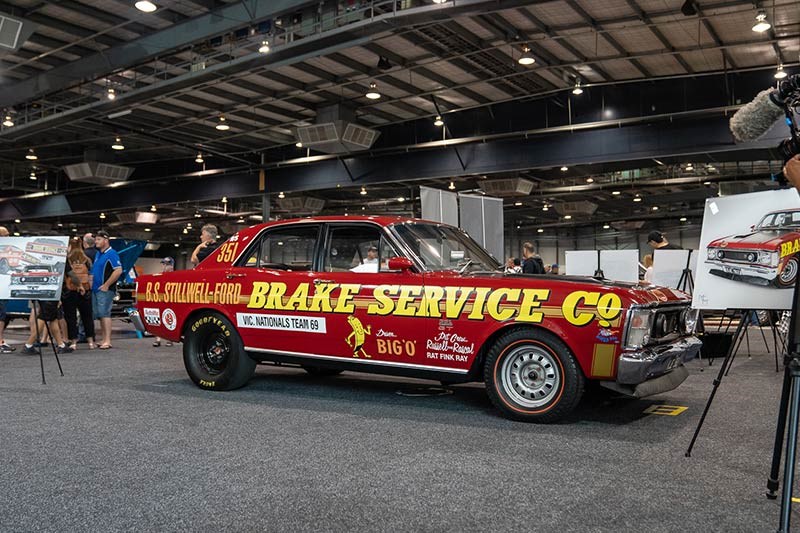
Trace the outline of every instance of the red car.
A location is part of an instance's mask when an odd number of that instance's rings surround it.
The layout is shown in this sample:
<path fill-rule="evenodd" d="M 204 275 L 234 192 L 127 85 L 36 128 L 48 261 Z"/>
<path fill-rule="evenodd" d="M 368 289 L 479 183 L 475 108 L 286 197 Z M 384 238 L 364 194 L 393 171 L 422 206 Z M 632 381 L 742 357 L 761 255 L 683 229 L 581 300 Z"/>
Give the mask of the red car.
<path fill-rule="evenodd" d="M 576 408 L 588 379 L 637 398 L 674 389 L 689 375 L 683 362 L 696 356 L 701 343 L 693 334 L 697 316 L 683 292 L 590 279 L 501 273 L 499 263 L 460 229 L 434 222 L 392 217 L 320 217 L 263 224 L 245 229 L 229 239 L 195 269 L 138 278 L 137 306 L 143 330 L 174 342 L 182 341 L 184 363 L 190 377 L 201 389 L 228 390 L 246 385 L 259 361 L 296 364 L 315 375 L 333 375 L 345 370 L 410 376 L 450 383 L 485 381 L 490 400 L 506 416 L 524 421 L 552 422 Z"/>
<path fill-rule="evenodd" d="M 779 288 L 793 288 L 800 265 L 800 209 L 789 209 L 771 212 L 765 215 L 757 225 L 752 225 L 748 233 L 727 236 L 710 242 L 707 247 L 707 262 L 712 265 L 710 273 L 714 275 L 737 281 L 764 286 L 773 286 Z"/>

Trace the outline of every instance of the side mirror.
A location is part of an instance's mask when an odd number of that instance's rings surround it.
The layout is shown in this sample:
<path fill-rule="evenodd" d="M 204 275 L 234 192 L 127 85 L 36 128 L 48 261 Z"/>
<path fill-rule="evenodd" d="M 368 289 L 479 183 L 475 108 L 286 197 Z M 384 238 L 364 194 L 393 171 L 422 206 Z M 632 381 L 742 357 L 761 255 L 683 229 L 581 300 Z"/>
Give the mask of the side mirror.
<path fill-rule="evenodd" d="M 409 259 L 405 257 L 393 257 L 388 260 L 388 269 L 390 270 L 409 271 L 413 266 L 413 262 Z"/>
<path fill-rule="evenodd" d="M 750 225 L 750 232 L 754 232 L 756 227 L 755 224 L 751 224 L 753 225 Z"/>

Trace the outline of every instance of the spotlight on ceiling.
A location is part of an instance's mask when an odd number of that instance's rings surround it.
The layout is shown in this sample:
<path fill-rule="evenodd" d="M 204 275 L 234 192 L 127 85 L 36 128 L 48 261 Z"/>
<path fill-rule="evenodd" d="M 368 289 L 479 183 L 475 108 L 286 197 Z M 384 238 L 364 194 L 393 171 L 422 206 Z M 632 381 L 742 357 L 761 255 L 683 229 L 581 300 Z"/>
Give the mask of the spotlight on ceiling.
<path fill-rule="evenodd" d="M 156 205 L 151 205 L 150 211 L 152 212 L 156 212 L 157 210 L 157 209 Z"/>
<path fill-rule="evenodd" d="M 261 43 L 260 47 L 258 48 L 258 52 L 262 54 L 266 54 L 269 53 L 270 49 L 269 41 L 264 39 Z"/>
<path fill-rule="evenodd" d="M 3 126 L 8 127 L 13 127 L 14 123 L 11 116 L 10 115 L 6 115 L 3 122 L 2 123 Z"/>
<path fill-rule="evenodd" d="M 568 171 L 568 167 L 567 166 L 563 166 L 559 169 L 563 172 L 564 172 Z"/>
<path fill-rule="evenodd" d="M 594 181 L 595 180 L 591 177 L 586 178 L 586 183 L 593 183 Z"/>
<path fill-rule="evenodd" d="M 27 153 L 25 157 L 28 161 L 29 160 L 33 161 L 38 160 L 38 156 L 35 153 L 33 148 L 30 148 Z"/>
<path fill-rule="evenodd" d="M 114 89 L 113 88 L 109 88 L 107 91 L 107 99 L 109 100 L 113 100 L 116 98 L 116 94 Z"/>
<path fill-rule="evenodd" d="M 542 228 L 538 228 L 537 231 L 539 233 L 543 233 L 544 231 L 544 229 Z"/>
<path fill-rule="evenodd" d="M 401 197 L 403 196 L 397 198 L 398 203 L 399 202 L 405 202 L 405 197 Z"/>
<path fill-rule="evenodd" d="M 182 230 L 182 234 L 188 234 L 188 230 L 189 229 L 185 228 Z"/>
<path fill-rule="evenodd" d="M 298 148 L 302 148 L 303 146 L 302 142 L 299 141 L 295 143 L 295 146 Z"/>
<path fill-rule="evenodd" d="M 688 163 L 685 168 L 685 170 L 690 172 L 694 170 L 693 164 L 692 163 Z"/>
<path fill-rule="evenodd" d="M 784 69 L 783 64 L 779 65 L 774 75 L 774 78 L 780 80 L 786 78 L 788 75 Z"/>
<path fill-rule="evenodd" d="M 278 197 L 280 199 L 284 199 L 285 197 L 285 196 L 284 192 L 280 191 L 282 192 L 279 192 Z"/>
<path fill-rule="evenodd" d="M 580 85 L 580 81 L 576 81 L 575 87 L 573 88 L 572 93 L 574 95 L 580 95 L 584 92 Z"/>
<path fill-rule="evenodd" d="M 659 206 L 652 206 L 652 210 L 655 211 L 659 210 Z"/>
<path fill-rule="evenodd" d="M 566 220 L 571 220 L 572 218 L 572 216 L 570 215 L 565 215 L 563 218 Z"/>
<path fill-rule="evenodd" d="M 135 4 L 136 9 L 146 13 L 151 13 L 157 10 L 157 6 L 152 2 L 148 0 L 138 0 Z"/>
<path fill-rule="evenodd" d="M 367 191 L 365 187 L 362 186 L 360 191 L 360 195 L 367 195 Z"/>
<path fill-rule="evenodd" d="M 444 121 L 442 119 L 440 115 L 435 116 L 434 125 L 438 127 L 442 127 L 444 125 Z"/>
<path fill-rule="evenodd" d="M 369 88 L 365 95 L 368 99 L 372 100 L 376 100 L 381 98 L 381 94 L 377 90 L 377 85 L 374 81 L 369 84 Z"/>
<path fill-rule="evenodd" d="M 686 0 L 681 7 L 681 12 L 686 16 L 693 16 L 697 14 L 696 8 L 695 8 L 693 0 Z"/>
<path fill-rule="evenodd" d="M 522 49 L 523 54 L 519 57 L 518 62 L 520 65 L 527 66 L 531 65 L 535 63 L 535 58 L 531 55 L 529 46 L 524 46 Z"/>
<path fill-rule="evenodd" d="M 681 222 L 686 222 L 687 220 L 687 218 L 686 217 L 682 217 L 678 220 Z"/>
<path fill-rule="evenodd" d="M 392 68 L 392 66 L 390 62 L 387 58 L 383 56 L 379 56 L 379 59 L 377 64 L 377 68 L 380 70 L 384 71 L 388 70 Z"/>
<path fill-rule="evenodd" d="M 204 162 L 204 161 L 202 153 L 198 152 L 197 157 L 196 155 L 195 162 L 199 164 L 205 163 Z"/>
<path fill-rule="evenodd" d="M 228 203 L 228 200 L 226 196 L 223 196 L 221 200 L 221 203 L 226 204 Z"/>
<path fill-rule="evenodd" d="M 102 211 L 99 215 L 100 220 L 101 219 L 105 219 L 106 217 L 105 213 L 103 212 Z"/>
<path fill-rule="evenodd" d="M 752 31 L 759 33 L 763 33 L 771 28 L 771 24 L 767 20 L 767 16 L 765 11 L 759 11 L 756 17 L 756 24 L 752 27 Z"/>
<path fill-rule="evenodd" d="M 35 172 L 32 171 L 30 174 L 29 178 L 35 181 L 37 178 Z"/>
<path fill-rule="evenodd" d="M 613 195 L 617 196 L 621 194 L 621 191 L 612 191 L 612 195 Z"/>
<path fill-rule="evenodd" d="M 545 212 L 549 210 L 549 205 L 545 204 L 544 204 L 542 208 L 542 211 L 546 211 Z"/>
<path fill-rule="evenodd" d="M 634 198 L 633 199 L 634 202 L 641 202 L 642 200 L 642 199 L 639 194 L 636 194 Z"/>
<path fill-rule="evenodd" d="M 451 181 L 448 186 L 448 189 L 451 190 L 455 190 L 456 188 L 456 187 L 453 181 Z"/>
<path fill-rule="evenodd" d="M 125 149 L 125 146 L 123 145 L 120 137 L 115 137 L 115 141 L 114 142 L 111 146 L 111 148 L 115 150 L 120 151 Z"/>
<path fill-rule="evenodd" d="M 226 122 L 226 118 L 222 115 L 220 115 L 218 121 L 218 122 L 215 127 L 217 130 L 222 131 L 226 131 L 230 129 L 230 127 Z"/>
<path fill-rule="evenodd" d="M 604 224 L 603 227 L 603 229 L 610 229 L 610 225 L 608 224 Z"/>

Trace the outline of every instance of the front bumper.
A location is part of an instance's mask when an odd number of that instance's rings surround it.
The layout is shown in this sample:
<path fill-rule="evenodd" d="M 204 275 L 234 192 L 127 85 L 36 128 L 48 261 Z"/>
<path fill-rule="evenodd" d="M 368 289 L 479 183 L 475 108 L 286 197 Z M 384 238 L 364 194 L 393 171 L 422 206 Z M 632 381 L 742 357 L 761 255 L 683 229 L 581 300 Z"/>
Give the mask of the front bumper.
<path fill-rule="evenodd" d="M 699 353 L 702 343 L 697 337 L 692 336 L 678 339 L 668 344 L 648 347 L 632 352 L 625 352 L 619 357 L 616 383 L 623 385 L 638 385 L 669 373 L 678 367 L 682 366 L 684 362 L 694 359 Z M 677 387 L 678 383 L 671 388 Z"/>
<path fill-rule="evenodd" d="M 728 279 L 762 286 L 766 286 L 773 282 L 778 275 L 779 268 L 760 265 L 733 263 L 727 263 L 719 261 L 706 261 L 711 264 L 710 273 L 714 275 Z"/>

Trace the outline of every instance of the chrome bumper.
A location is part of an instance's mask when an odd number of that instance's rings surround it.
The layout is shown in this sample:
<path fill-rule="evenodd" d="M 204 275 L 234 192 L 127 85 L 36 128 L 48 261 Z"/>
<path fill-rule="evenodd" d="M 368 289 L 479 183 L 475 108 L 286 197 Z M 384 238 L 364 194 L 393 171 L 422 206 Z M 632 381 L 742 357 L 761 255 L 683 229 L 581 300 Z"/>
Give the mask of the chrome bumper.
<path fill-rule="evenodd" d="M 146 332 L 145 327 L 138 310 L 132 308 L 126 310 L 127 317 L 129 318 L 131 322 L 135 327 L 136 330 L 142 332 Z"/>
<path fill-rule="evenodd" d="M 710 270 L 711 274 L 733 280 L 745 282 L 758 285 L 767 285 L 775 279 L 778 275 L 778 267 L 747 264 L 729 263 L 718 261 L 707 260 L 706 262 L 711 265 Z"/>
<path fill-rule="evenodd" d="M 678 339 L 669 344 L 654 346 L 631 352 L 625 352 L 619 357 L 616 383 L 623 385 L 637 385 L 664 375 L 681 366 L 685 362 L 697 357 L 703 342 L 696 337 L 692 336 Z"/>

